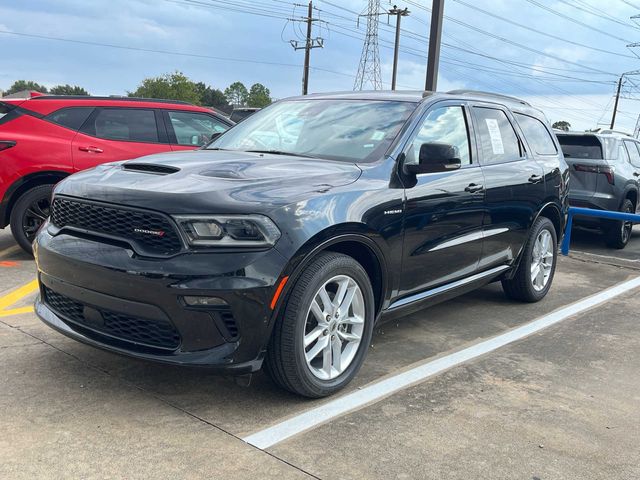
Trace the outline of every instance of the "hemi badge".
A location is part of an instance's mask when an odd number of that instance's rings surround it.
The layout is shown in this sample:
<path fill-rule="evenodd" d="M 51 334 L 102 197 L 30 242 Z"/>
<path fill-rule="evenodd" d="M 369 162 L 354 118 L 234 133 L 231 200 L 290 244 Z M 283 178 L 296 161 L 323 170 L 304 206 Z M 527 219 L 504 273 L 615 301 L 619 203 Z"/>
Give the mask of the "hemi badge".
<path fill-rule="evenodd" d="M 402 209 L 394 209 L 392 210 L 386 210 L 384 211 L 384 215 L 398 214 L 402 213 Z"/>

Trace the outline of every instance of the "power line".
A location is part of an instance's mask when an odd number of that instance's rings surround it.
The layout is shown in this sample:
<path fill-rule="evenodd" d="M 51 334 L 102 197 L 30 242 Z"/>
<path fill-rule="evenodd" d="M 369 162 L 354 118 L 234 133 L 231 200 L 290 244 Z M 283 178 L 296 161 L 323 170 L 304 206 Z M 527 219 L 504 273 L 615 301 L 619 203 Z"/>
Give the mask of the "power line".
<path fill-rule="evenodd" d="M 367 20 L 367 29 L 357 73 L 354 85 L 354 90 L 362 90 L 365 85 L 371 84 L 374 90 L 378 90 L 382 87 L 378 40 L 378 28 L 380 9 L 380 0 L 368 0 L 367 13 L 363 15 Z"/>

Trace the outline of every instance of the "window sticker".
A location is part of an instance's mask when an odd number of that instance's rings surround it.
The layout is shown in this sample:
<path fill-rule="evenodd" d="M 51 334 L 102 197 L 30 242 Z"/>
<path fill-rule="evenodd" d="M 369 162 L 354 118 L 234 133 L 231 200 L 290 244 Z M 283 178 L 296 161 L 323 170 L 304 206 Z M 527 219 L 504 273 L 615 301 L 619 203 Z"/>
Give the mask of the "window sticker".
<path fill-rule="evenodd" d="M 379 141 L 385 138 L 385 132 L 383 131 L 374 131 L 372 135 L 371 136 L 370 140 L 375 141 Z"/>
<path fill-rule="evenodd" d="M 486 118 L 485 120 L 490 137 L 492 146 L 493 154 L 498 155 L 504 154 L 504 148 L 503 144 L 500 130 L 498 125 L 498 121 L 495 119 Z"/>

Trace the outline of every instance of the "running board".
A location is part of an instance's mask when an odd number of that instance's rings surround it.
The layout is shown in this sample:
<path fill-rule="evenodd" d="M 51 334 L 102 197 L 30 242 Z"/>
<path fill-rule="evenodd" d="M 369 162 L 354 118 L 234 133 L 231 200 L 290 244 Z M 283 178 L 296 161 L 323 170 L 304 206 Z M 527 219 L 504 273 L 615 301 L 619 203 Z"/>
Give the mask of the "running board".
<path fill-rule="evenodd" d="M 388 307 L 387 311 L 394 310 L 408 305 L 417 302 L 442 294 L 490 277 L 494 277 L 507 270 L 512 267 L 505 265 L 503 265 L 471 276 L 445 285 L 400 299 L 394 302 Z"/>

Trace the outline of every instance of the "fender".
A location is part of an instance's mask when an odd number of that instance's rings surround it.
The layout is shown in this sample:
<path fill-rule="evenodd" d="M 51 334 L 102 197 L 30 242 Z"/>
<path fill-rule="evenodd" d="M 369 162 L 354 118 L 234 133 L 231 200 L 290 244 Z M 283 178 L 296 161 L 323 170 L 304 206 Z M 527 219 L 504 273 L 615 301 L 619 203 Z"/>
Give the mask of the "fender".
<path fill-rule="evenodd" d="M 634 193 L 636 197 L 636 201 L 634 207 L 637 208 L 638 206 L 638 190 L 633 184 L 629 184 L 625 186 L 625 187 L 623 195 L 619 204 L 619 208 L 623 206 L 622 205 L 627 196 L 630 192 L 634 192 Z"/>
<path fill-rule="evenodd" d="M 60 170 L 53 170 L 49 171 L 41 171 L 30 174 L 20 178 L 10 185 L 0 203 L 0 228 L 4 228 L 9 224 L 11 209 L 17 198 L 16 194 L 20 194 L 30 186 L 44 185 L 48 183 L 55 184 L 71 174 L 71 172 Z"/>
<path fill-rule="evenodd" d="M 271 314 L 269 332 L 270 332 L 291 289 L 302 272 L 317 254 L 340 242 L 351 241 L 359 243 L 369 248 L 373 253 L 377 260 L 380 267 L 382 290 L 380 299 L 381 303 L 378 316 L 383 309 L 383 305 L 388 301 L 391 289 L 389 283 L 389 279 L 386 259 L 380 247 L 368 236 L 362 233 L 352 232 L 348 232 L 327 238 L 317 243 L 318 237 L 322 237 L 326 236 L 327 232 L 336 228 L 335 226 L 318 233 L 303 245 L 290 260 L 279 278 L 290 276 Z"/>
<path fill-rule="evenodd" d="M 549 201 L 540 207 L 532 221 L 529 229 L 527 233 L 527 239 L 520 249 L 511 269 L 505 273 L 504 277 L 508 279 L 512 278 L 519 266 L 521 261 L 523 252 L 527 241 L 528 241 L 533 226 L 542 213 L 547 207 L 551 207 L 556 210 L 561 221 L 561 226 L 564 230 L 565 224 L 565 218 L 562 213 L 561 209 L 555 201 Z M 563 231 L 557 233 L 557 240 L 559 245 L 563 235 Z"/>

